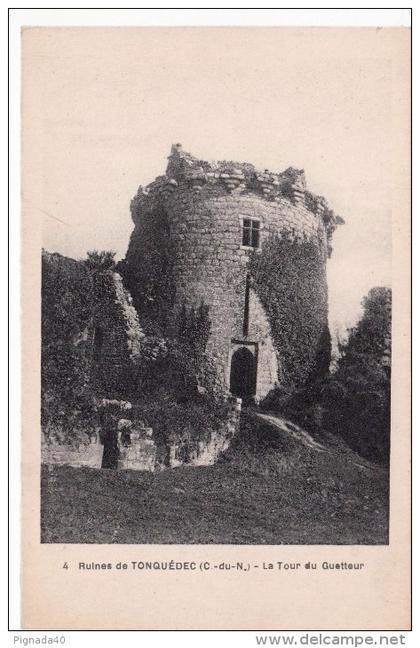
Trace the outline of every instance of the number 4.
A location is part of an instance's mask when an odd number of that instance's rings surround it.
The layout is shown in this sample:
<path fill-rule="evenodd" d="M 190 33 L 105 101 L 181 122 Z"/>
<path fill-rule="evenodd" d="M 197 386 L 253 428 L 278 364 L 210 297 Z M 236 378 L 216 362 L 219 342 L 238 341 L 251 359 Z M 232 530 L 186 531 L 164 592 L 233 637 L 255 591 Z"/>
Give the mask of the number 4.
<path fill-rule="evenodd" d="M 63 569 L 68 569 L 68 564 L 66 561 L 63 566 Z"/>

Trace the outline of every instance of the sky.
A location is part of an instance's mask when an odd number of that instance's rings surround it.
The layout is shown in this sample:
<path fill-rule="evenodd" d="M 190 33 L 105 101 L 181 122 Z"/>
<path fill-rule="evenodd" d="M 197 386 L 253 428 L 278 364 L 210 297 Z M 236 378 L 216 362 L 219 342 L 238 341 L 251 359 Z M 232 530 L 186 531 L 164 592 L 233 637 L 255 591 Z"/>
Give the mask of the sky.
<path fill-rule="evenodd" d="M 373 285 L 391 285 L 391 249 L 392 189 L 395 170 L 392 145 L 395 120 L 391 98 L 395 76 L 395 52 L 406 44 L 405 30 L 386 29 L 198 28 L 30 28 L 23 32 L 23 102 L 24 128 L 29 130 L 40 147 L 35 175 L 38 180 L 37 193 L 28 191 L 22 196 L 29 211 L 42 219 L 43 248 L 77 258 L 84 257 L 89 249 L 114 249 L 119 259 L 124 256 L 133 226 L 128 206 L 139 185 L 146 185 L 164 172 L 172 143 L 180 142 L 193 155 L 207 160 L 227 159 L 251 162 L 258 168 L 279 172 L 291 166 L 305 169 L 308 189 L 326 197 L 331 207 L 347 222 L 336 231 L 328 271 L 331 330 L 344 330 L 359 318 L 361 299 Z"/>

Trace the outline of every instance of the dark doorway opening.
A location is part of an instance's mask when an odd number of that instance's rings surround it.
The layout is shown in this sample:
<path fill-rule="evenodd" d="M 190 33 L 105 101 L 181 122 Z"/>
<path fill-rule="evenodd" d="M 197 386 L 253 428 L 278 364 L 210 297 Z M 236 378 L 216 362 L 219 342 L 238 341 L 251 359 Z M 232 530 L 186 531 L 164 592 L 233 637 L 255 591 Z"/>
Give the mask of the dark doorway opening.
<path fill-rule="evenodd" d="M 104 437 L 104 446 L 102 462 L 102 468 L 107 468 L 116 469 L 118 465 L 119 451 L 118 445 L 117 434 L 115 433 L 107 433 Z"/>
<path fill-rule="evenodd" d="M 255 396 L 256 388 L 256 359 L 254 354 L 246 347 L 240 347 L 233 353 L 231 361 L 230 384 L 230 390 L 232 394 L 245 400 L 251 399 Z"/>
<path fill-rule="evenodd" d="M 104 447 L 102 462 L 102 468 L 108 468 L 115 469 L 117 468 L 119 455 L 117 426 L 118 420 L 117 416 L 105 411 L 101 416 L 101 441 Z"/>

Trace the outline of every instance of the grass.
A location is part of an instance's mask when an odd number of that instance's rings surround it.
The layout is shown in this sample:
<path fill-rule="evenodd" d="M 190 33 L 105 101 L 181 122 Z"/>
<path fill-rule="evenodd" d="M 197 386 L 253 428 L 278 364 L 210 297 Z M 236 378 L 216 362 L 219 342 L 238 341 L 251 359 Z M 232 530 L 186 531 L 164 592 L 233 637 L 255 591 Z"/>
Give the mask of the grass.
<path fill-rule="evenodd" d="M 41 511 L 42 543 L 118 543 L 145 544 L 149 543 L 236 544 L 386 544 L 388 540 L 388 473 L 386 469 L 368 463 L 335 439 L 322 452 L 307 447 L 248 417 L 244 417 L 242 428 L 229 449 L 214 466 L 204 467 L 185 466 L 152 474 L 143 472 L 102 470 L 64 466 L 42 466 L 42 504 Z"/>

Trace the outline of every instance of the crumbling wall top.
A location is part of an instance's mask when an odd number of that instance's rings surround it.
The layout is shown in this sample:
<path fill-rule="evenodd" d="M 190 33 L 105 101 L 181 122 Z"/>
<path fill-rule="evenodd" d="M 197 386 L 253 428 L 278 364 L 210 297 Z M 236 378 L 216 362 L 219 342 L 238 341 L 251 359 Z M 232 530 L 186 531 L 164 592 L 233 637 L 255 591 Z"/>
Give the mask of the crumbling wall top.
<path fill-rule="evenodd" d="M 289 166 L 285 171 L 275 173 L 268 170 L 260 171 L 251 163 L 224 160 L 220 161 L 210 161 L 202 160 L 183 150 L 181 143 L 175 143 L 171 149 L 165 175 L 159 176 L 145 188 L 140 186 L 137 194 L 133 199 L 131 206 L 133 214 L 145 196 L 150 196 L 170 194 L 180 185 L 186 185 L 197 191 L 206 185 L 221 185 L 228 192 L 248 190 L 259 194 L 265 199 L 274 201 L 286 198 L 295 204 L 301 204 L 307 209 L 322 218 L 329 236 L 331 236 L 336 227 L 345 222 L 342 218 L 334 213 L 329 207 L 326 199 L 307 190 L 306 180 L 304 170 Z"/>

